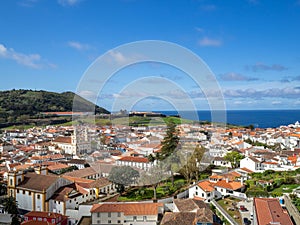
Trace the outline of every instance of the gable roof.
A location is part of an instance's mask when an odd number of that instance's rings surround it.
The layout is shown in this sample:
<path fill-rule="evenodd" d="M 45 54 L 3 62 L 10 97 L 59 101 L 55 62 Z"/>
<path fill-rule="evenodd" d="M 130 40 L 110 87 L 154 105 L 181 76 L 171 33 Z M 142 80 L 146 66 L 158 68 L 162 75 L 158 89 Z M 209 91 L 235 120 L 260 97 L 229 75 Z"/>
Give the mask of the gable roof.
<path fill-rule="evenodd" d="M 254 198 L 255 212 L 257 216 L 258 225 L 268 225 L 272 223 L 273 222 L 278 222 L 282 225 L 293 225 L 293 224 L 288 214 L 284 211 L 283 210 L 280 204 L 278 199 L 272 198 Z"/>
<path fill-rule="evenodd" d="M 202 190 L 206 192 L 210 192 L 214 191 L 214 187 L 212 183 L 208 181 L 202 181 L 198 183 L 198 185 Z"/>
<path fill-rule="evenodd" d="M 100 204 L 94 204 L 91 210 L 91 213 L 104 212 L 123 212 L 125 216 L 126 215 L 158 215 L 159 211 L 159 207 L 163 207 L 163 203 L 104 203 Z"/>
<path fill-rule="evenodd" d="M 75 170 L 71 172 L 65 173 L 66 176 L 75 177 L 79 177 L 81 178 L 94 175 L 98 173 L 91 167 L 86 167 L 88 168 L 84 168 L 79 170 Z"/>
<path fill-rule="evenodd" d="M 215 186 L 228 189 L 232 190 L 236 190 L 242 188 L 244 185 L 239 182 L 235 181 L 231 181 L 227 182 L 226 180 L 220 180 L 222 181 L 218 181 L 215 185 Z"/>
<path fill-rule="evenodd" d="M 72 140 L 70 136 L 66 136 L 62 137 L 58 137 L 51 142 L 58 143 L 64 143 L 71 144 L 72 142 Z"/>
<path fill-rule="evenodd" d="M 27 173 L 26 175 L 25 173 L 24 179 L 17 187 L 22 189 L 26 189 L 38 191 L 45 191 L 53 184 L 59 179 L 61 179 L 60 177 L 52 175 L 42 175 L 34 173 Z"/>
<path fill-rule="evenodd" d="M 174 199 L 173 203 L 174 203 L 180 212 L 188 212 L 193 211 L 198 209 L 207 207 L 206 203 L 204 203 L 204 201 L 197 200 L 193 199 Z"/>

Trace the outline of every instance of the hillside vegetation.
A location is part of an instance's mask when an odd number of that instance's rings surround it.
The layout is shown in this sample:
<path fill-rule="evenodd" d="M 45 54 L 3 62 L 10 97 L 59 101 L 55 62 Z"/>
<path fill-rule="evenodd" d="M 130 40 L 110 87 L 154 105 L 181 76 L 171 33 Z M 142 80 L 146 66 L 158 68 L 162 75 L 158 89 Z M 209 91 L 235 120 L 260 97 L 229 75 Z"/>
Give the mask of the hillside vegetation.
<path fill-rule="evenodd" d="M 77 107 L 76 111 L 87 111 L 87 109 L 91 109 L 94 104 L 90 102 L 71 92 L 67 92 L 59 93 L 44 91 L 22 90 L 12 90 L 8 91 L 0 91 L 0 123 L 9 123 L 22 122 L 27 119 L 37 118 L 41 117 L 40 112 L 57 112 L 72 111 L 73 105 L 73 101 L 75 95 L 77 100 L 79 103 L 80 101 L 79 107 Z M 95 113 L 109 113 L 108 111 L 96 105 L 95 109 Z"/>

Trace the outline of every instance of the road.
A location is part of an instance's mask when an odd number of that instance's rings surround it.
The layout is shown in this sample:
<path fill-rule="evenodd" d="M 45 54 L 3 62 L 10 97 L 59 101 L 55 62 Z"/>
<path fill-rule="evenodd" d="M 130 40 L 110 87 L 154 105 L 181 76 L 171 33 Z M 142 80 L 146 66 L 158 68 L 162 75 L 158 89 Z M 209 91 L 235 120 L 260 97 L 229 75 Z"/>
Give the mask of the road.
<path fill-rule="evenodd" d="M 253 220 L 250 220 L 250 213 L 253 213 L 253 200 L 248 201 L 245 200 L 238 202 L 237 205 L 239 209 L 240 205 L 244 205 L 247 210 L 247 211 L 242 212 L 240 211 L 242 219 L 242 222 L 244 218 L 246 218 L 251 221 L 251 224 L 253 224 Z"/>

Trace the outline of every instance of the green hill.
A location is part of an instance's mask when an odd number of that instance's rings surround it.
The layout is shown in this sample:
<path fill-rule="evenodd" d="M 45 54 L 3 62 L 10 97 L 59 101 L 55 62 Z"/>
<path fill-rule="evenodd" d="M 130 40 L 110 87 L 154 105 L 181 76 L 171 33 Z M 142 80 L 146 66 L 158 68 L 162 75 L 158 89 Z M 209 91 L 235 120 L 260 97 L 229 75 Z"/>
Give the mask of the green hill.
<path fill-rule="evenodd" d="M 76 99 L 76 101 L 80 103 L 76 110 L 77 111 L 89 111 L 89 109 L 93 109 L 94 104 L 77 95 L 72 92 L 67 92 L 59 93 L 44 91 L 22 90 L 10 90 L 8 91 L 0 91 L 0 123 L 13 123 L 18 121 L 22 121 L 22 117 L 27 119 L 30 118 L 39 118 L 41 112 L 59 112 L 72 111 L 74 96 Z M 101 113 L 109 113 L 106 109 L 96 106 L 95 111 L 96 114 Z"/>

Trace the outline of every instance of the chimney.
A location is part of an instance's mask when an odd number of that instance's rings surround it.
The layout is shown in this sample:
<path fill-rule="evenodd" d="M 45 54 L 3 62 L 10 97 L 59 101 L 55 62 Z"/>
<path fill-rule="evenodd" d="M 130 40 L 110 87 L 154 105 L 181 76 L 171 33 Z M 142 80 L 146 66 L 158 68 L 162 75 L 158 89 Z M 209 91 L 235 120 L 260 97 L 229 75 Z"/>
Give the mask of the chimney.
<path fill-rule="evenodd" d="M 227 176 L 225 180 L 226 180 L 226 183 L 229 183 L 229 178 Z"/>

